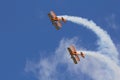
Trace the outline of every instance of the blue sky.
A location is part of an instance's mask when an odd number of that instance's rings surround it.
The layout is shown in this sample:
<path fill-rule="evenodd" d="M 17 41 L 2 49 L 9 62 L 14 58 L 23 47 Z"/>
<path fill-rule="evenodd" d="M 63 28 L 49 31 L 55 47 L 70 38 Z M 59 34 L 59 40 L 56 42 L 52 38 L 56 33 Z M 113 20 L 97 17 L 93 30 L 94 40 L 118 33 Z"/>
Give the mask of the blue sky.
<path fill-rule="evenodd" d="M 70 39 L 76 37 L 78 38 L 78 43 L 79 43 L 84 47 L 89 50 L 96 50 L 96 43 L 92 43 L 97 39 L 95 34 L 91 31 L 87 29 L 82 27 L 79 25 L 68 22 L 65 24 L 63 24 L 63 26 L 61 30 L 57 31 L 55 29 L 49 20 L 48 16 L 47 15 L 50 10 L 52 10 L 56 12 L 56 14 L 61 15 L 65 15 L 78 16 L 92 20 L 98 25 L 105 30 L 106 30 L 111 37 L 117 48 L 120 48 L 120 35 L 119 37 L 120 29 L 120 9 L 119 11 L 120 4 L 119 6 L 120 1 L 118 0 L 76 0 L 78 1 L 72 0 L 62 0 L 64 1 L 58 0 L 19 0 L 13 1 L 6 0 L 8 1 L 0 1 L 0 8 L 1 12 L 0 19 L 0 64 L 1 62 L 0 69 L 0 76 L 1 74 L 0 80 L 38 80 L 35 75 L 30 73 L 30 74 L 25 72 L 24 70 L 26 65 L 26 60 L 31 60 L 35 61 L 39 60 L 41 56 L 47 57 L 55 54 L 54 53 L 54 52 L 59 45 L 61 39 L 66 38 Z M 81 73 L 81 75 L 83 75 L 84 76 L 85 75 Z M 86 74 L 85 76 L 89 78 Z M 72 76 L 73 78 L 77 76 Z M 62 70 L 62 68 L 59 69 Z"/>

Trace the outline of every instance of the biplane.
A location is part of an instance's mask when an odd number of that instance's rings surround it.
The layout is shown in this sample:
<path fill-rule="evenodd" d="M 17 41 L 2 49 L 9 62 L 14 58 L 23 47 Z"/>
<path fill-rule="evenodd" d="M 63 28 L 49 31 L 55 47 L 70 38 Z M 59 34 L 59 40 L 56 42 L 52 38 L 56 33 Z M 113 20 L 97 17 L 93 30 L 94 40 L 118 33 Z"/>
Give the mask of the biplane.
<path fill-rule="evenodd" d="M 69 52 L 74 63 L 77 64 L 78 62 L 79 60 L 80 62 L 80 59 L 78 55 L 79 55 L 84 58 L 85 58 L 85 54 L 82 52 L 77 52 L 75 47 L 72 45 L 71 46 L 67 48 Z"/>
<path fill-rule="evenodd" d="M 62 26 L 61 22 L 62 20 L 65 24 L 66 21 L 67 20 L 62 17 L 57 17 L 55 13 L 52 11 L 51 10 L 49 14 L 48 12 L 48 15 L 53 25 L 55 26 L 56 30 L 59 30 Z"/>

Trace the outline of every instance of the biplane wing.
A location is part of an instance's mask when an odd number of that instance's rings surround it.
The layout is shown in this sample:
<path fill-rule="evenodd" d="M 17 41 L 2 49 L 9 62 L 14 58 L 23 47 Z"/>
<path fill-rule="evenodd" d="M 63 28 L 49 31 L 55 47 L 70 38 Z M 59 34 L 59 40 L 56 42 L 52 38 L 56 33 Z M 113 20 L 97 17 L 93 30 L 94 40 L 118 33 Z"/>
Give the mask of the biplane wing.
<path fill-rule="evenodd" d="M 56 17 L 56 14 L 52 11 L 50 11 L 50 13 L 48 15 L 51 19 Z"/>
<path fill-rule="evenodd" d="M 59 30 L 62 26 L 62 25 L 59 21 L 55 21 L 51 23 L 55 26 L 56 30 Z"/>
<path fill-rule="evenodd" d="M 71 49 L 73 55 L 74 54 L 76 53 L 76 50 L 74 46 L 72 44 L 69 48 Z"/>
<path fill-rule="evenodd" d="M 55 13 L 52 11 L 50 11 L 50 13 L 52 17 L 53 18 L 57 17 Z"/>
<path fill-rule="evenodd" d="M 76 59 L 72 54 L 71 57 L 74 63 L 77 64 L 77 60 Z"/>

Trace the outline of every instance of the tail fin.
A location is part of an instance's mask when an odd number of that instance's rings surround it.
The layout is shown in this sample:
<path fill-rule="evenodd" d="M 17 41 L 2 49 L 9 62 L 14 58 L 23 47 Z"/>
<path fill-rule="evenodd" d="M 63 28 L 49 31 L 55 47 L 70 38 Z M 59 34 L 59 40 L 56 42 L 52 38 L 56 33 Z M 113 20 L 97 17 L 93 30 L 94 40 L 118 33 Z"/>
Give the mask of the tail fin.
<path fill-rule="evenodd" d="M 81 55 L 84 59 L 85 58 L 85 54 L 82 52 L 81 51 Z"/>
<path fill-rule="evenodd" d="M 65 20 L 63 17 L 61 18 L 64 23 L 66 22 L 66 18 Z"/>

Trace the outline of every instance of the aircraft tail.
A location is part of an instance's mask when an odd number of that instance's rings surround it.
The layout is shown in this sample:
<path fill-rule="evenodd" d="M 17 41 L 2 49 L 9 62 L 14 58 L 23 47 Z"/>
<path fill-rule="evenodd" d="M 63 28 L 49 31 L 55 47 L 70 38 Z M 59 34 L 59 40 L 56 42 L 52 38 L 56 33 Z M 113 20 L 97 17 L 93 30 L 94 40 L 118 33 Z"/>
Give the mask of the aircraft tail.
<path fill-rule="evenodd" d="M 67 20 L 62 17 L 61 19 L 65 24 L 66 21 Z"/>
<path fill-rule="evenodd" d="M 82 51 L 80 55 L 84 58 L 85 58 L 85 55 Z"/>

